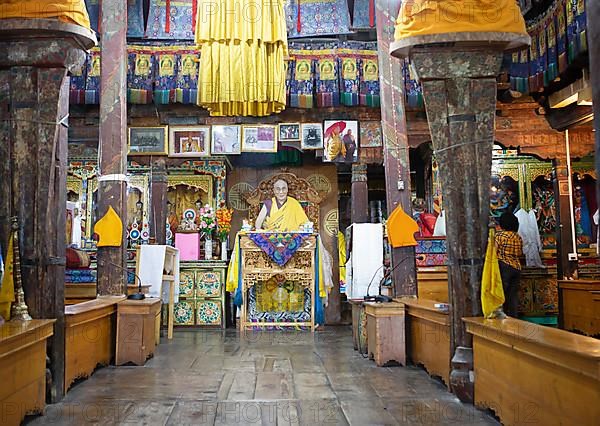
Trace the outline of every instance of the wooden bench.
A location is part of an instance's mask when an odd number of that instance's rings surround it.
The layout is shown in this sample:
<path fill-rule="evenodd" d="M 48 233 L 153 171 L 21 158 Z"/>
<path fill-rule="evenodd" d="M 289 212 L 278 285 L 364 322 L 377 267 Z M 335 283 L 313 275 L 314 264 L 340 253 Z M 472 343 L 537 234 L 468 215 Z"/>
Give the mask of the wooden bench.
<path fill-rule="evenodd" d="M 464 318 L 468 332 L 473 336 L 475 394 L 475 403 L 478 407 L 491 408 L 505 425 L 530 423 L 544 425 L 588 425 L 597 424 L 600 417 L 600 340 L 511 318 L 489 320 L 479 318 Z"/>
<path fill-rule="evenodd" d="M 450 322 L 449 313 L 434 307 L 436 301 L 417 298 L 398 298 L 397 301 L 406 305 L 407 356 L 414 364 L 422 365 L 430 375 L 440 377 L 448 387 L 449 386 L 450 364 L 451 359 L 450 348 Z"/>
<path fill-rule="evenodd" d="M 0 424 L 8 426 L 19 425 L 26 415 L 43 413 L 45 405 L 46 389 L 46 341 L 53 333 L 53 324 L 55 320 L 9 321 L 0 326 Z"/>
<path fill-rule="evenodd" d="M 137 365 L 144 365 L 147 359 L 154 354 L 155 347 L 159 344 L 160 328 L 161 298 L 146 298 L 142 300 L 124 300 L 118 303 L 117 312 L 117 330 L 115 364 L 118 366 L 130 362 Z"/>
<path fill-rule="evenodd" d="M 417 279 L 418 297 L 419 299 L 432 300 L 438 302 L 448 303 L 448 275 L 446 266 L 436 266 L 434 267 L 419 267 L 417 270 Z"/>
<path fill-rule="evenodd" d="M 65 307 L 65 394 L 74 381 L 80 378 L 89 377 L 98 365 L 108 365 L 115 355 L 116 329 L 116 319 L 117 305 L 120 301 L 125 300 L 125 296 L 100 296 L 96 299 Z"/>
<path fill-rule="evenodd" d="M 558 280 L 559 289 L 562 299 L 562 308 L 563 328 L 566 330 L 574 331 L 591 336 L 596 336 L 600 335 L 600 306 L 594 300 L 594 291 L 600 291 L 600 281 L 568 280 Z"/>

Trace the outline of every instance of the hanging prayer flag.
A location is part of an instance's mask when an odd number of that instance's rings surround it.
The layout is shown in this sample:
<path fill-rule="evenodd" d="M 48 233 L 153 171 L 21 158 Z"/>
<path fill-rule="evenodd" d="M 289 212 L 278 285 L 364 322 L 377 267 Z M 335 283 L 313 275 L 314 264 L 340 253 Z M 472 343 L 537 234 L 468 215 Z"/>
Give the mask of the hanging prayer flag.
<path fill-rule="evenodd" d="M 88 54 L 85 82 L 85 104 L 99 104 L 100 92 L 100 48 L 92 48 Z"/>
<path fill-rule="evenodd" d="M 359 105 L 359 87 L 360 83 L 359 72 L 359 58 L 349 49 L 338 49 L 339 60 L 341 63 L 341 72 L 340 87 L 341 93 L 340 100 L 342 105 L 351 106 L 355 106 Z"/>
<path fill-rule="evenodd" d="M 558 70 L 559 74 L 564 72 L 567 68 L 568 64 L 567 51 L 567 30 L 566 17 L 565 6 L 563 3 L 559 3 L 557 10 L 557 13 L 555 19 L 557 38 Z"/>
<path fill-rule="evenodd" d="M 134 104 L 148 104 L 152 102 L 153 97 L 154 71 L 155 57 L 151 48 L 140 46 L 130 46 L 128 50 L 128 71 L 127 92 L 128 102 Z"/>
<path fill-rule="evenodd" d="M 577 49 L 579 53 L 585 52 L 588 50 L 587 41 L 587 19 L 585 7 L 585 0 L 576 0 L 576 6 L 575 17 L 577 37 L 576 40 L 577 45 Z"/>
<path fill-rule="evenodd" d="M 293 55 L 295 64 L 293 76 L 293 79 L 290 85 L 290 106 L 300 108 L 313 108 L 313 90 L 314 86 L 313 73 L 313 59 L 312 52 L 308 51 L 290 51 L 290 56 Z"/>
<path fill-rule="evenodd" d="M 340 97 L 338 79 L 338 64 L 336 60 L 334 50 L 324 50 L 319 52 L 319 54 L 326 56 L 316 60 L 315 86 L 316 84 L 316 102 L 318 107 L 331 107 L 340 105 Z"/>
<path fill-rule="evenodd" d="M 70 93 L 69 100 L 70 104 L 84 104 L 85 102 L 86 69 L 87 65 L 87 59 L 88 55 L 86 55 L 86 59 L 81 66 L 72 69 L 70 79 Z"/>
<path fill-rule="evenodd" d="M 546 21 L 546 25 L 548 61 L 548 66 L 546 71 L 545 78 L 546 85 L 553 81 L 558 75 L 558 61 L 556 39 L 556 33 L 555 20 L 552 12 Z"/>
<path fill-rule="evenodd" d="M 177 73 L 175 87 L 175 96 L 176 102 L 186 104 L 195 104 L 198 96 L 198 72 L 200 53 L 201 52 L 187 48 L 177 52 Z"/>
<path fill-rule="evenodd" d="M 363 105 L 371 107 L 380 107 L 380 92 L 378 66 L 377 52 L 365 52 L 362 53 L 361 66 L 361 80 L 359 90 L 359 95 L 360 105 Z"/>

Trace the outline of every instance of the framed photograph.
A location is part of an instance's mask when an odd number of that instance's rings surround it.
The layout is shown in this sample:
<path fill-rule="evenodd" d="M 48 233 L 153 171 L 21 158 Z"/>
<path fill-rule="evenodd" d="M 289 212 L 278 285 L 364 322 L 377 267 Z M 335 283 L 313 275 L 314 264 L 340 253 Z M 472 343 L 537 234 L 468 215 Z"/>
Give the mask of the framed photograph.
<path fill-rule="evenodd" d="M 283 142 L 292 141 L 300 141 L 300 123 L 281 123 L 278 125 L 279 133 L 279 141 Z"/>
<path fill-rule="evenodd" d="M 211 153 L 214 154 L 241 154 L 241 125 L 213 125 L 212 130 Z"/>
<path fill-rule="evenodd" d="M 382 132 L 381 123 L 378 121 L 360 121 L 360 148 L 371 148 L 382 147 Z"/>
<path fill-rule="evenodd" d="M 358 161 L 358 121 L 354 120 L 326 120 L 324 123 L 324 137 L 325 143 L 323 161 L 328 162 L 351 163 Z"/>
<path fill-rule="evenodd" d="M 169 126 L 169 156 L 176 157 L 189 157 L 210 156 L 210 126 Z"/>
<path fill-rule="evenodd" d="M 159 127 L 129 127 L 128 140 L 128 154 L 135 155 L 168 155 L 168 126 L 161 126 Z"/>
<path fill-rule="evenodd" d="M 301 149 L 306 150 L 323 149 L 323 127 L 321 123 L 301 123 Z"/>
<path fill-rule="evenodd" d="M 242 152 L 277 152 L 277 126 L 273 125 L 244 125 L 242 128 Z"/>

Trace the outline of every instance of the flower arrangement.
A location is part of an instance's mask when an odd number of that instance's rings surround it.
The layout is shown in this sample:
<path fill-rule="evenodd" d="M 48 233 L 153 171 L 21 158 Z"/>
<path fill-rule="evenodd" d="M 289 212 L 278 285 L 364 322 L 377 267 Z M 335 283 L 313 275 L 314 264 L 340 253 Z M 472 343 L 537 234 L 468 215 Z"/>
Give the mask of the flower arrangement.
<path fill-rule="evenodd" d="M 212 239 L 212 235 L 217 225 L 215 212 L 211 206 L 207 204 L 199 210 L 198 223 L 198 229 L 202 235 L 208 239 Z"/>
<path fill-rule="evenodd" d="M 217 234 L 220 241 L 225 241 L 228 235 L 231 230 L 231 223 L 232 219 L 233 209 L 224 207 L 221 207 L 216 212 L 216 218 L 218 227 L 217 228 Z"/>

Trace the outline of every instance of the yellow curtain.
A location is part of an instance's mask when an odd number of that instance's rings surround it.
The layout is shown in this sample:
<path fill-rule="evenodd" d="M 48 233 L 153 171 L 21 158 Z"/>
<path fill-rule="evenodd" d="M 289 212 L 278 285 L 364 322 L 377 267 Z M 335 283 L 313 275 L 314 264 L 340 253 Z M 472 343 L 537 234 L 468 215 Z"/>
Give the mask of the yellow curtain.
<path fill-rule="evenodd" d="M 281 112 L 285 107 L 285 63 L 284 58 L 288 56 L 286 27 L 282 0 L 220 0 L 199 0 L 198 5 L 196 32 L 196 42 L 202 46 L 199 75 L 197 104 L 208 109 L 212 116 L 263 116 Z"/>
<path fill-rule="evenodd" d="M 501 307 L 505 300 L 495 243 L 494 234 L 494 229 L 490 229 L 489 234 L 488 243 L 482 277 L 481 294 L 482 309 L 485 317 L 488 318 L 493 317 L 495 311 Z"/>
<path fill-rule="evenodd" d="M 9 239 L 6 259 L 4 267 L 4 272 L 2 279 L 0 290 L 0 314 L 7 322 L 10 318 L 11 304 L 15 300 L 14 293 L 14 277 L 13 273 L 14 269 L 13 264 L 13 239 L 14 232 L 9 233 Z"/>
<path fill-rule="evenodd" d="M 524 20 L 516 0 L 483 0 L 461 1 L 433 0 L 413 0 L 403 2 L 395 25 L 395 39 L 399 40 L 407 37 L 436 34 L 464 32 L 505 32 L 523 34 L 527 34 Z"/>
<path fill-rule="evenodd" d="M 79 25 L 86 28 L 90 29 L 90 22 L 84 0 L 65 0 L 61 1 L 51 0 L 38 0 L 34 1 L 12 0 L 2 0 L 0 6 L 0 19 L 17 18 L 56 18 L 62 21 Z"/>

